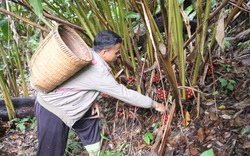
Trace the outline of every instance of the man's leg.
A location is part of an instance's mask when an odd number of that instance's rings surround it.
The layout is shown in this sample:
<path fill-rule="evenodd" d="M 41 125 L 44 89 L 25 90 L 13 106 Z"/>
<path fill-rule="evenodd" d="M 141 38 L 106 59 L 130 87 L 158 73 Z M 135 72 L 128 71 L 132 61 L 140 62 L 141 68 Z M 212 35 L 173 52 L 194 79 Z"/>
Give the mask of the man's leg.
<path fill-rule="evenodd" d="M 97 156 L 100 151 L 101 146 L 100 143 L 100 138 L 101 140 L 100 134 L 99 119 L 97 118 L 93 118 L 95 119 L 83 119 L 79 120 L 74 124 L 73 128 L 81 140 L 82 143 L 86 150 L 89 152 L 90 156 Z M 86 118 L 90 116 L 91 114 L 91 108 L 84 116 L 83 118 Z"/>
<path fill-rule="evenodd" d="M 63 156 L 67 143 L 69 129 L 68 126 L 63 123 L 62 120 L 42 106 L 36 101 L 35 104 L 35 114 L 37 122 L 38 139 L 38 143 L 37 156 Z"/>

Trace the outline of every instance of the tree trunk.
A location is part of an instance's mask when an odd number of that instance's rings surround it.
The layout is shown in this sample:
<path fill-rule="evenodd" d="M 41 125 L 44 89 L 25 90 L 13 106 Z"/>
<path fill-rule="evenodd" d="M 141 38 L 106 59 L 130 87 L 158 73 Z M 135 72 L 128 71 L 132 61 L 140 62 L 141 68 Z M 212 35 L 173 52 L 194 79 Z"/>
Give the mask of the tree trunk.
<path fill-rule="evenodd" d="M 12 100 L 15 110 L 16 110 L 17 118 L 24 118 L 28 116 L 34 117 L 34 110 L 33 110 L 35 99 L 37 97 L 15 97 L 17 98 L 12 98 Z M 5 103 L 3 99 L 0 99 L 0 120 L 4 121 L 8 121 L 8 116 Z"/>

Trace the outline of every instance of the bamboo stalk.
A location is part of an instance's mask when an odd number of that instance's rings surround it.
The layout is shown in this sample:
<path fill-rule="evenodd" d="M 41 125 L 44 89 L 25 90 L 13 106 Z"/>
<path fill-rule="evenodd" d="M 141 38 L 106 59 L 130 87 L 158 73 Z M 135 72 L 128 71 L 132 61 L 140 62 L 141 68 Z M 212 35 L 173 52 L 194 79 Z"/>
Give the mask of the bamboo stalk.
<path fill-rule="evenodd" d="M 6 56 L 11 54 L 7 54 L 7 53 L 4 49 L 2 44 L 0 41 L 0 51 L 2 58 L 3 62 L 6 66 L 5 71 L 6 69 L 6 76 L 9 83 L 9 87 L 8 85 L 9 90 L 11 88 L 13 89 L 9 92 L 15 96 L 19 96 L 19 92 L 17 84 L 15 80 L 15 77 L 14 70 L 11 70 L 14 65 L 13 66 L 13 62 L 10 61 L 9 63 Z"/>
<path fill-rule="evenodd" d="M 233 19 L 235 16 L 239 11 L 239 7 L 243 4 L 244 0 L 238 0 L 236 5 L 228 17 L 225 23 L 225 29 Z"/>
<path fill-rule="evenodd" d="M 123 9 L 124 2 L 122 0 L 118 0 L 118 3 L 119 13 L 116 14 L 116 17 L 119 17 L 119 22 L 116 22 L 120 24 L 121 25 L 117 27 L 120 28 L 120 31 L 123 32 L 123 33 L 126 38 L 126 45 L 129 49 L 130 59 L 126 51 L 126 49 L 124 49 L 123 54 L 125 57 L 127 61 L 128 57 L 129 59 L 132 64 L 133 68 L 133 72 L 136 73 L 138 70 L 138 64 L 137 66 L 135 57 L 134 52 L 134 50 L 137 56 L 137 63 L 138 61 L 140 65 L 140 61 L 138 49 L 136 49 L 136 45 L 133 50 L 130 40 L 130 35 L 128 33 L 128 29 L 124 19 L 125 19 L 125 11 L 127 11 Z M 137 89 L 140 93 L 140 88 L 138 82 L 137 85 Z M 133 38 L 132 41 L 133 43 Z M 133 34 L 132 32 L 131 34 Z"/>
<path fill-rule="evenodd" d="M 147 27 L 149 35 L 149 39 L 150 38 L 154 49 L 156 54 L 155 58 L 157 63 L 158 63 L 158 67 L 160 67 L 159 64 L 159 59 L 163 64 L 163 69 L 171 86 L 173 90 L 173 94 L 176 101 L 177 101 L 178 107 L 179 105 L 181 109 L 181 113 L 184 120 L 184 116 L 181 102 L 179 99 L 179 93 L 178 91 L 176 78 L 171 64 L 171 59 L 170 61 L 169 55 L 165 56 L 162 55 L 159 49 L 159 43 L 157 38 L 155 34 L 156 33 L 152 33 L 154 29 L 151 28 L 153 28 L 152 23 L 148 22 L 151 21 L 148 19 L 150 19 L 148 15 L 150 15 L 150 14 L 146 8 L 146 7 L 143 2 L 138 2 L 142 7 L 144 14 L 145 22 L 146 22 L 145 24 Z"/>
<path fill-rule="evenodd" d="M 8 15 L 12 16 L 17 19 L 22 20 L 24 22 L 34 26 L 35 27 L 44 31 L 48 32 L 51 30 L 49 30 L 44 27 L 43 27 L 40 25 L 30 21 L 30 20 L 27 19 L 17 15 L 2 8 L 0 8 L 0 12 L 2 12 Z M 43 15 L 48 18 L 57 22 L 62 23 L 78 30 L 84 33 L 86 33 L 86 30 L 79 26 L 64 20 L 56 17 L 52 15 L 45 12 L 43 12 Z M 25 5 L 27 5 L 27 4 L 16 2 L 14 2 L 24 6 L 25 7 L 29 9 L 30 9 L 30 7 Z"/>
<path fill-rule="evenodd" d="M 80 1 L 75 1 L 77 5 L 77 7 L 79 11 L 80 17 L 78 18 L 82 19 L 83 17 L 84 21 L 89 28 L 91 28 L 92 33 L 95 34 L 97 33 L 97 28 L 99 27 L 94 26 L 92 21 L 88 19 L 87 15 L 85 14 L 88 14 L 83 11 L 86 10 L 82 5 L 83 4 L 78 2 Z"/>
<path fill-rule="evenodd" d="M 198 74 L 199 72 L 200 65 L 203 60 L 204 63 L 204 51 L 205 47 L 204 46 L 205 44 L 205 40 L 208 27 L 208 21 L 209 15 L 211 8 L 211 0 L 207 0 L 205 13 L 204 20 L 205 21 L 202 28 L 202 32 L 198 35 L 198 40 L 197 45 L 196 43 L 198 49 L 198 53 L 195 64 L 195 67 L 192 80 L 192 85 L 194 85 L 196 83 Z M 198 23 L 199 24 L 201 20 L 201 13 L 203 12 L 197 13 L 197 15 L 199 15 L 197 19 Z M 196 3 L 201 5 L 201 1 L 200 3 Z M 196 9 L 199 10 L 199 9 L 200 8 Z M 197 6 L 200 7 L 202 6 Z"/>
<path fill-rule="evenodd" d="M 87 33 L 91 40 L 92 42 L 94 40 L 94 36 L 91 31 L 87 25 L 81 17 L 80 13 L 73 3 L 74 2 L 69 1 L 69 3 L 74 12 L 79 18 L 78 18 L 80 22 L 83 26 L 85 28 L 86 32 Z"/>
<path fill-rule="evenodd" d="M 23 68 L 21 62 L 21 60 L 18 49 L 17 44 L 18 43 L 14 42 L 14 49 L 16 50 L 15 57 L 17 62 L 15 63 L 17 63 L 16 66 L 17 66 L 21 76 L 22 83 L 22 87 L 24 96 L 28 97 L 29 96 L 27 86 L 26 80 L 24 74 Z"/>
<path fill-rule="evenodd" d="M 225 6 L 229 1 L 230 0 L 225 0 L 213 13 L 209 16 L 207 20 L 209 21 L 213 19 Z M 190 38 L 184 43 L 183 48 L 186 48 L 189 44 L 189 43 L 193 41 L 198 33 L 202 30 L 203 24 L 202 24 L 196 29 L 196 33 L 195 31 Z"/>
<path fill-rule="evenodd" d="M 4 79 L 4 75 L 0 69 L 0 87 L 3 92 L 5 104 L 6 104 L 6 109 L 8 113 L 8 116 L 9 120 L 10 120 L 16 117 L 16 114 L 14 106 L 11 100 L 10 95 L 6 86 L 6 81 Z"/>
<path fill-rule="evenodd" d="M 40 25 L 36 24 L 37 23 L 31 22 L 31 21 L 20 16 L 6 10 L 2 8 L 0 8 L 0 12 L 4 12 L 3 13 L 11 16 L 15 18 L 23 21 L 24 22 L 34 26 L 35 27 L 47 32 L 48 32 L 50 31 Z"/>
<path fill-rule="evenodd" d="M 182 19 L 180 13 L 180 11 L 177 0 L 176 2 L 175 0 L 173 4 L 174 11 L 174 15 L 175 23 L 174 27 L 175 27 L 174 31 L 175 35 L 173 36 L 176 36 L 175 43 L 178 55 L 179 61 L 179 65 L 180 73 L 179 73 L 181 80 L 182 85 L 185 86 L 185 80 L 186 78 L 185 69 L 186 55 L 183 49 L 183 41 L 182 24 L 179 23 L 182 23 Z M 182 90 L 182 95 L 185 100 L 186 96 L 185 90 Z"/>

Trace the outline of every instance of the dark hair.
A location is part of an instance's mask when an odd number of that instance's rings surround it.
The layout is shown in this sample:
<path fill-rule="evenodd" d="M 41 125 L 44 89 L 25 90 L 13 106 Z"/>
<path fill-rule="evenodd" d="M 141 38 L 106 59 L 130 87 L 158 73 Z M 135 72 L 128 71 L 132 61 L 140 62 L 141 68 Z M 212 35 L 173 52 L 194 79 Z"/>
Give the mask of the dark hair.
<path fill-rule="evenodd" d="M 105 30 L 100 32 L 95 36 L 94 41 L 94 50 L 95 52 L 99 52 L 104 49 L 109 49 L 114 47 L 117 43 L 121 43 L 122 42 L 122 38 L 118 35 L 112 31 L 108 30 Z"/>

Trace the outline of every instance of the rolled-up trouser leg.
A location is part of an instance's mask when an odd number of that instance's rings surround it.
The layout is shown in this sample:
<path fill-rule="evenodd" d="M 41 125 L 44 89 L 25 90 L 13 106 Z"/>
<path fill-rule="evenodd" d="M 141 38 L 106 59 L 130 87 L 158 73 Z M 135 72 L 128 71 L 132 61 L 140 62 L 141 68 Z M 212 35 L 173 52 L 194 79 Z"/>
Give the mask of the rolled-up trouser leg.
<path fill-rule="evenodd" d="M 100 143 L 100 138 L 101 140 L 100 134 L 99 119 L 97 118 L 93 118 L 95 119 L 83 119 L 79 120 L 74 124 L 72 128 L 73 128 L 79 137 L 83 145 L 89 153 L 95 153 L 99 151 L 100 151 L 101 146 Z M 89 110 L 84 116 L 83 118 L 89 117 L 91 113 L 91 110 Z"/>
<path fill-rule="evenodd" d="M 62 120 L 42 106 L 36 101 L 35 104 L 35 114 L 37 122 L 38 139 L 38 143 L 37 156 L 63 156 L 67 143 L 69 128 L 69 127 L 62 122 Z"/>

